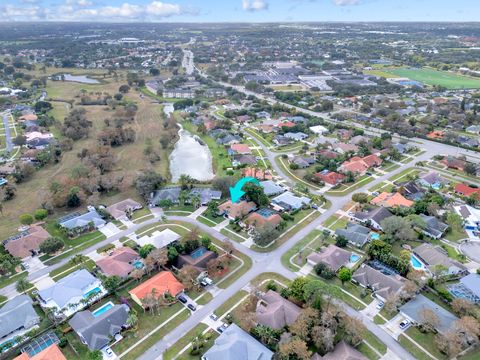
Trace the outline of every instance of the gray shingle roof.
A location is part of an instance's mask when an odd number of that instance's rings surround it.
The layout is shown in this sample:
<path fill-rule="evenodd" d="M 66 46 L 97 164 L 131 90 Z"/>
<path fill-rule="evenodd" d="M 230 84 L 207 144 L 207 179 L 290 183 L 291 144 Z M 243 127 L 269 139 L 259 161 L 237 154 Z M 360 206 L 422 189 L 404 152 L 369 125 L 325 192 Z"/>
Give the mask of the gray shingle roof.
<path fill-rule="evenodd" d="M 260 298 L 262 299 L 257 306 L 256 313 L 258 323 L 274 329 L 281 329 L 285 326 L 294 323 L 300 314 L 302 309 L 288 300 L 284 298 L 279 294 L 272 290 L 270 290 Z"/>
<path fill-rule="evenodd" d="M 454 315 L 446 310 L 441 306 L 435 303 L 424 296 L 420 294 L 416 296 L 416 297 L 400 307 L 400 311 L 417 323 L 423 323 L 422 310 L 427 309 L 431 310 L 437 315 L 439 322 L 437 329 L 440 332 L 445 332 L 449 330 L 452 326 L 453 322 L 457 321 L 459 319 Z"/>
<path fill-rule="evenodd" d="M 40 319 L 33 307 L 31 298 L 26 295 L 19 295 L 6 303 L 0 310 L 0 339 L 22 328 L 26 330 L 39 323 Z"/>
<path fill-rule="evenodd" d="M 91 350 L 100 349 L 109 344 L 112 337 L 119 333 L 126 324 L 128 316 L 128 306 L 124 304 L 120 305 L 117 304 L 102 314 L 96 317 L 89 311 L 83 311 L 76 314 L 69 322 L 70 325 L 78 335 L 84 339 Z"/>
<path fill-rule="evenodd" d="M 348 223 L 346 229 L 339 228 L 335 230 L 336 236 L 343 236 L 350 242 L 362 248 L 369 240 L 370 229 L 361 225 L 356 224 L 352 223 Z"/>
<path fill-rule="evenodd" d="M 174 203 L 178 203 L 181 190 L 181 188 L 179 187 L 173 187 L 171 188 L 167 188 L 159 190 L 156 190 L 152 195 L 150 201 L 151 204 L 156 205 L 161 201 L 164 200 L 169 200 L 173 202 Z"/>
<path fill-rule="evenodd" d="M 72 298 L 83 296 L 87 287 L 97 281 L 97 279 L 85 269 L 81 269 L 74 272 L 61 279 L 50 287 L 43 290 L 38 291 L 38 293 L 43 300 L 47 301 L 50 299 L 54 301 L 58 306 L 62 308 L 69 303 Z"/>
<path fill-rule="evenodd" d="M 272 181 L 273 180 L 268 180 L 260 182 L 260 185 L 263 189 L 266 195 L 269 196 L 276 195 L 281 193 L 285 191 L 286 189 Z"/>
<path fill-rule="evenodd" d="M 101 227 L 106 223 L 100 215 L 95 211 L 89 211 L 86 213 L 72 218 L 59 223 L 63 227 L 71 230 L 73 229 L 80 228 L 86 226 L 90 223 L 94 222 L 93 223 L 95 227 Z"/>
<path fill-rule="evenodd" d="M 214 345 L 203 355 L 203 359 L 208 360 L 268 360 L 272 358 L 273 352 L 271 351 L 235 324 L 231 324 L 215 341 Z"/>
<path fill-rule="evenodd" d="M 404 284 L 401 277 L 397 276 L 386 275 L 379 271 L 367 265 L 363 265 L 356 270 L 352 277 L 352 279 L 356 281 L 360 284 L 371 289 L 378 295 L 385 299 L 392 293 L 396 293 L 402 288 Z"/>

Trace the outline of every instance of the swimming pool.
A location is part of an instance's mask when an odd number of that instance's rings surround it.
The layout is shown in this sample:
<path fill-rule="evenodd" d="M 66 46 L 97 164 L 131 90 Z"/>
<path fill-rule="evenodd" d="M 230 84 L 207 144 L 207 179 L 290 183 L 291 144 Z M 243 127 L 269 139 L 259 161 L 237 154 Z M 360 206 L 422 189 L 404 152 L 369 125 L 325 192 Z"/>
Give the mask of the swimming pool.
<path fill-rule="evenodd" d="M 202 256 L 206 253 L 207 249 L 204 247 L 199 247 L 190 254 L 190 256 L 194 259 L 196 259 Z"/>
<path fill-rule="evenodd" d="M 350 257 L 350 262 L 353 263 L 357 262 L 360 258 L 360 256 L 354 253 L 352 253 Z"/>
<path fill-rule="evenodd" d="M 417 259 L 414 255 L 411 255 L 411 260 L 410 262 L 412 266 L 415 270 L 423 270 L 424 266 L 423 265 L 420 261 L 421 260 Z"/>
<path fill-rule="evenodd" d="M 101 315 L 105 312 L 112 308 L 115 305 L 111 302 L 109 302 L 92 312 L 92 315 L 95 317 L 97 317 Z"/>
<path fill-rule="evenodd" d="M 142 261 L 138 260 L 134 263 L 133 262 L 133 266 L 138 269 L 139 269 L 143 268 L 144 264 L 143 265 Z"/>
<path fill-rule="evenodd" d="M 87 298 L 93 294 L 100 293 L 101 291 L 102 290 L 98 287 L 95 287 L 95 288 L 89 291 L 82 296 L 85 298 Z"/>
<path fill-rule="evenodd" d="M 370 234 L 370 238 L 373 240 L 378 240 L 380 237 L 381 236 L 377 233 L 373 232 Z"/>

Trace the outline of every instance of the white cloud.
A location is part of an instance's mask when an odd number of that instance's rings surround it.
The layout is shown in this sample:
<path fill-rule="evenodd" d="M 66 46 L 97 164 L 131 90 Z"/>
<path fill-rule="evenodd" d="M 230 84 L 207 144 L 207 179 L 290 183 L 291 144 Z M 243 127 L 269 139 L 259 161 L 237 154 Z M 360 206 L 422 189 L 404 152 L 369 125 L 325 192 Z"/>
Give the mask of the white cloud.
<path fill-rule="evenodd" d="M 242 6 L 244 10 L 249 11 L 257 11 L 264 10 L 268 9 L 268 4 L 266 0 L 242 0 Z"/>
<path fill-rule="evenodd" d="M 341 6 L 358 5 L 360 2 L 360 0 L 333 0 L 335 4 L 336 5 Z"/>
<path fill-rule="evenodd" d="M 145 5 L 139 5 L 126 2 L 118 6 L 96 6 L 92 0 L 65 0 L 63 4 L 46 8 L 42 8 L 37 6 L 14 6 L 12 5 L 0 6 L 0 19 L 7 21 L 16 21 L 36 19 L 44 19 L 52 21 L 139 21 L 154 21 L 171 16 L 185 14 L 196 14 L 197 12 L 188 8 L 184 8 L 177 4 L 167 3 L 155 0 Z"/>

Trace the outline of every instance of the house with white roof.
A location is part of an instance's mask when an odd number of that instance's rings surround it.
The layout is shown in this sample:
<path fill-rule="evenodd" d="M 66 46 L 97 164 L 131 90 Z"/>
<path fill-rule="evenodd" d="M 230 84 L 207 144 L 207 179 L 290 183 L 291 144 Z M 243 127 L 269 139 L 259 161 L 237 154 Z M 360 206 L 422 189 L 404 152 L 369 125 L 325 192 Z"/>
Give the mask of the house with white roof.
<path fill-rule="evenodd" d="M 106 295 L 107 293 L 100 280 L 94 277 L 91 273 L 84 269 L 80 269 L 72 273 L 61 279 L 53 285 L 43 290 L 37 292 L 39 303 L 44 309 L 54 309 L 55 316 L 62 317 L 68 317 L 72 315 L 76 312 L 84 308 L 90 303 Z"/>
<path fill-rule="evenodd" d="M 287 191 L 282 194 L 277 196 L 278 197 L 273 198 L 271 204 L 274 209 L 281 211 L 287 211 L 296 210 L 301 208 L 305 205 L 309 205 L 312 199 L 302 196 L 297 196 L 291 192 Z"/>
<path fill-rule="evenodd" d="M 161 231 L 155 231 L 150 235 L 146 235 L 134 241 L 142 246 L 149 244 L 154 245 L 158 249 L 166 247 L 170 244 L 180 239 L 182 237 L 172 230 L 167 228 Z"/>

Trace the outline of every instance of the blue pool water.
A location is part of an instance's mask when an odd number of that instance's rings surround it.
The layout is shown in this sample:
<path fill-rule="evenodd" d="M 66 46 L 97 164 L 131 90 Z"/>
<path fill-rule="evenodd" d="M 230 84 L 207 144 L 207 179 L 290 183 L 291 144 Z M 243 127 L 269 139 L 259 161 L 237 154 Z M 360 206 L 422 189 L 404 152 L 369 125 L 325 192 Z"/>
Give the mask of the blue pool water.
<path fill-rule="evenodd" d="M 378 240 L 380 237 L 381 236 L 377 233 L 371 233 L 370 236 L 371 239 L 374 240 Z"/>
<path fill-rule="evenodd" d="M 354 254 L 352 253 L 350 257 L 350 262 L 353 263 L 357 262 L 360 258 L 360 256 L 356 254 Z"/>
<path fill-rule="evenodd" d="M 52 339 L 47 339 L 46 341 L 31 348 L 29 355 L 32 357 L 37 354 L 49 347 L 51 345 L 55 343 L 57 343 Z"/>
<path fill-rule="evenodd" d="M 101 289 L 99 287 L 95 287 L 95 288 L 91 290 L 86 293 L 85 293 L 83 297 L 86 298 L 87 298 L 92 294 L 101 292 Z"/>
<path fill-rule="evenodd" d="M 109 302 L 103 305 L 103 306 L 92 312 L 92 314 L 94 317 L 98 317 L 99 316 L 113 307 L 115 305 L 111 302 Z"/>
<path fill-rule="evenodd" d="M 196 259 L 204 255 L 207 250 L 205 247 L 199 247 L 190 254 L 190 256 L 194 259 Z"/>
<path fill-rule="evenodd" d="M 137 262 L 133 263 L 133 266 L 138 269 L 144 268 L 142 267 L 144 266 L 143 263 L 140 261 L 135 261 Z"/>
<path fill-rule="evenodd" d="M 411 255 L 411 264 L 414 269 L 418 270 L 423 269 L 423 266 L 421 262 L 413 255 Z"/>

